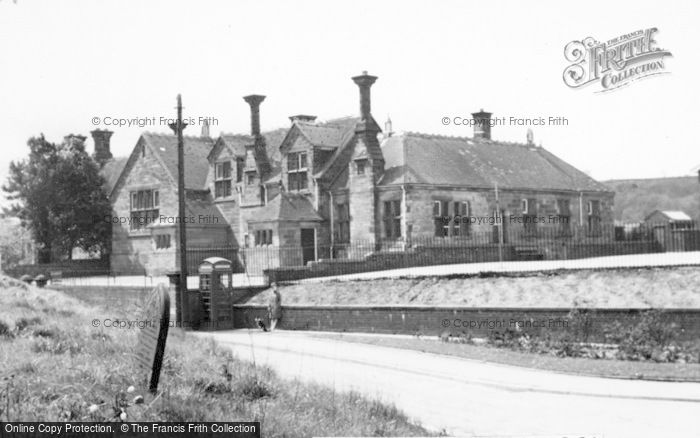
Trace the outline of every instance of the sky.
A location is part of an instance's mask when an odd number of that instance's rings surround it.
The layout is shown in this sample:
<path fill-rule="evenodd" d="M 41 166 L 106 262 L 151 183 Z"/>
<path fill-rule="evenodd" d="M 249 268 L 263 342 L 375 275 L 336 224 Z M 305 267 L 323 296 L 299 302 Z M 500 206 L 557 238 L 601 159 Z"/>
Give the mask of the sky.
<path fill-rule="evenodd" d="M 255 93 L 268 96 L 260 109 L 263 130 L 289 126 L 289 115 L 312 114 L 321 120 L 359 114 L 358 90 L 350 78 L 364 71 L 379 77 L 372 89 L 372 113 L 381 125 L 390 116 L 394 130 L 471 137 L 473 128 L 442 124 L 443 117 L 466 117 L 482 108 L 498 117 L 525 119 L 566 117 L 567 126 L 533 126 L 534 141 L 599 180 L 690 175 L 700 161 L 697 133 L 700 97 L 698 43 L 700 39 L 700 1 L 676 1 L 671 8 L 658 1 L 564 3 L 560 1 L 432 1 L 233 1 L 76 1 L 0 0 L 0 136 L 5 152 L 0 155 L 0 180 L 5 181 L 9 162 L 27 156 L 27 139 L 41 133 L 56 143 L 69 133 L 86 135 L 95 128 L 114 130 L 111 149 L 116 156 L 128 156 L 142 131 L 171 132 L 160 120 L 175 117 L 176 94 L 182 94 L 185 116 L 197 120 L 184 133 L 198 136 L 200 117 L 212 117 L 211 136 L 224 132 L 249 133 L 249 109 L 242 96 Z M 595 93 L 595 87 L 568 88 L 561 77 L 569 63 L 563 53 L 568 42 L 589 37 L 602 41 L 652 26 L 657 28 L 656 44 L 674 55 L 664 59 L 666 74 L 647 78 L 610 93 Z M 493 139 L 524 142 L 528 127 L 510 123 L 492 128 Z M 113 119 L 155 118 L 155 126 L 113 126 Z"/>

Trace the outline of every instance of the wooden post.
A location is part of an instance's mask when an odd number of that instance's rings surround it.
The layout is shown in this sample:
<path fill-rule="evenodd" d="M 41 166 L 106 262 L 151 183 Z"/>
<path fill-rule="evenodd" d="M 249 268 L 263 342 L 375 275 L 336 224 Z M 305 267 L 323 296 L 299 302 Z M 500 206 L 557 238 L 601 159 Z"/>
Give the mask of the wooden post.
<path fill-rule="evenodd" d="M 187 307 L 187 261 L 185 212 L 185 191 L 184 176 L 185 172 L 184 165 L 184 145 L 182 132 L 187 125 L 182 120 L 182 109 L 181 94 L 177 95 L 177 121 L 169 125 L 172 130 L 176 133 L 178 144 L 178 194 L 179 240 L 180 278 L 178 292 L 176 295 L 176 318 L 183 328 L 186 326 L 184 319 L 185 316 L 189 317 L 186 307 Z"/>

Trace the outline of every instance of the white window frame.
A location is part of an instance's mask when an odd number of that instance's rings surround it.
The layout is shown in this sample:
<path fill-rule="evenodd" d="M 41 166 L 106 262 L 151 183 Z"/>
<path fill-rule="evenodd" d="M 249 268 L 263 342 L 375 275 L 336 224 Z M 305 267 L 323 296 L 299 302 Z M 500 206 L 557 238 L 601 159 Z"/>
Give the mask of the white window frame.
<path fill-rule="evenodd" d="M 288 190 L 293 191 L 301 191 L 308 190 L 308 155 L 306 151 L 300 151 L 298 152 L 291 152 L 287 154 L 287 172 L 288 176 L 287 180 L 288 184 Z M 306 182 L 305 187 L 301 188 L 298 187 L 298 179 L 297 180 L 297 187 L 291 187 L 291 184 L 289 184 L 289 176 L 292 174 L 300 174 L 303 173 L 306 175 L 304 179 Z M 289 165 L 292 156 L 296 157 L 296 166 L 293 170 Z M 304 157 L 304 165 L 302 168 L 302 157 Z"/>
<path fill-rule="evenodd" d="M 219 199 L 226 198 L 232 196 L 232 167 L 230 159 L 229 161 L 224 161 L 216 162 L 214 166 L 214 195 L 215 199 Z M 223 183 L 228 182 L 228 195 L 224 188 L 222 196 L 218 196 L 217 189 L 217 183 Z M 224 168 L 227 163 L 229 167 L 228 177 L 225 176 Z"/>

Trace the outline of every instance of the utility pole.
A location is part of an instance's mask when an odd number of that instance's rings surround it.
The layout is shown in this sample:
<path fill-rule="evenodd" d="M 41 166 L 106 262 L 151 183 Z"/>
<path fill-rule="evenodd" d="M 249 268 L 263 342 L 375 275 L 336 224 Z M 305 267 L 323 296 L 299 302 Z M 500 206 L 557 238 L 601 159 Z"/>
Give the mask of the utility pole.
<path fill-rule="evenodd" d="M 186 241 L 185 206 L 185 190 L 184 177 L 185 173 L 184 164 L 184 146 L 182 130 L 188 125 L 182 121 L 182 108 L 181 95 L 177 94 L 177 122 L 169 125 L 177 136 L 178 146 L 178 207 L 179 225 L 179 243 L 180 275 L 178 285 L 178 290 L 176 296 L 176 319 L 184 329 L 185 325 L 184 317 L 189 317 L 187 310 L 187 258 Z"/>

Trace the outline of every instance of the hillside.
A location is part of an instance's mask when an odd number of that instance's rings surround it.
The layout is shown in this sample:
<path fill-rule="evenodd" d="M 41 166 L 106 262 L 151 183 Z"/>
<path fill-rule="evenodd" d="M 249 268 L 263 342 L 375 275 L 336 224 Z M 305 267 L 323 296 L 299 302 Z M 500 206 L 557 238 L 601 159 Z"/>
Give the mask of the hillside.
<path fill-rule="evenodd" d="M 615 191 L 615 219 L 627 222 L 636 222 L 643 221 L 648 214 L 657 209 L 668 210 L 679 210 L 683 211 L 696 220 L 700 219 L 700 184 L 695 176 L 642 179 L 610 180 L 602 182 Z"/>

